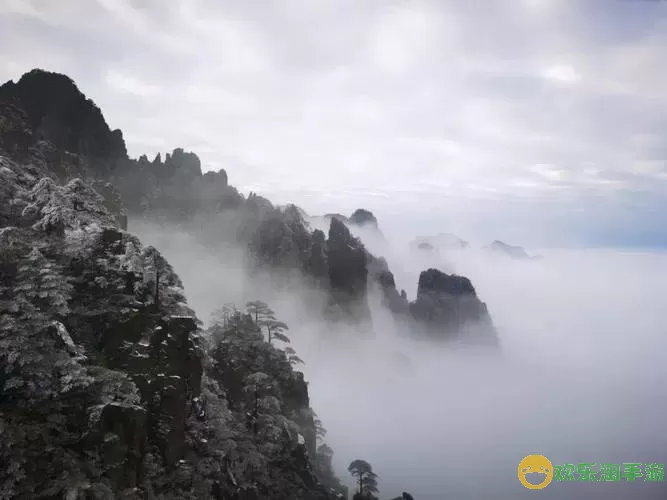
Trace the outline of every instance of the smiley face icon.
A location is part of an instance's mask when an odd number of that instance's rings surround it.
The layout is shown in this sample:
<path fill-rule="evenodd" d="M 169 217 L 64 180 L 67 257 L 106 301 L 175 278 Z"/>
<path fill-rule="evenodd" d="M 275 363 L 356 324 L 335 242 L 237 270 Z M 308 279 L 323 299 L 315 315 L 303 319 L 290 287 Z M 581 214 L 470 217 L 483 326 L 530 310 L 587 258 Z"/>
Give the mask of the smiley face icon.
<path fill-rule="evenodd" d="M 551 462 L 543 455 L 527 455 L 520 463 L 518 467 L 518 478 L 524 487 L 535 490 L 544 488 L 553 480 L 553 467 Z"/>

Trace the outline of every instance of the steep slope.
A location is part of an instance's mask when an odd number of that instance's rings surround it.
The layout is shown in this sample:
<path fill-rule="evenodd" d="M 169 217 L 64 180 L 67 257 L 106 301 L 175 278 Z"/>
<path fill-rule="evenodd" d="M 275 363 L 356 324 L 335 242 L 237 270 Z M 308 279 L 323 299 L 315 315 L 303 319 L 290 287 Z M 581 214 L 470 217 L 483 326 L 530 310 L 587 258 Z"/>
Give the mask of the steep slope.
<path fill-rule="evenodd" d="M 467 327 L 473 324 L 475 341 L 486 345 L 497 346 L 498 340 L 491 323 L 486 304 L 480 301 L 473 286 L 468 278 L 455 275 L 449 275 L 436 269 L 428 269 L 420 274 L 418 286 L 417 298 L 410 306 L 410 310 L 414 318 L 421 323 L 426 325 L 428 332 L 437 337 L 442 337 L 444 331 L 447 337 L 461 337 L 462 332 L 469 333 Z"/>
<path fill-rule="evenodd" d="M 117 227 L 116 217 L 107 209 L 105 199 L 79 178 L 60 186 L 50 176 L 49 165 L 36 156 L 30 164 L 20 164 L 0 155 L 0 463 L 0 498 L 253 499 L 330 499 L 338 497 L 320 484 L 315 471 L 315 425 L 303 376 L 293 370 L 286 354 L 256 336 L 257 328 L 249 317 L 238 315 L 238 324 L 227 330 L 234 339 L 249 338 L 228 348 L 222 340 L 209 347 L 192 310 L 187 306 L 180 279 L 156 249 L 142 246 L 138 239 Z M 247 405 L 239 396 L 234 381 L 250 377 L 261 369 L 269 380 L 281 381 L 268 406 L 262 410 L 261 434 L 248 427 L 242 414 Z M 236 359 L 254 363 L 250 366 L 234 367 Z"/>

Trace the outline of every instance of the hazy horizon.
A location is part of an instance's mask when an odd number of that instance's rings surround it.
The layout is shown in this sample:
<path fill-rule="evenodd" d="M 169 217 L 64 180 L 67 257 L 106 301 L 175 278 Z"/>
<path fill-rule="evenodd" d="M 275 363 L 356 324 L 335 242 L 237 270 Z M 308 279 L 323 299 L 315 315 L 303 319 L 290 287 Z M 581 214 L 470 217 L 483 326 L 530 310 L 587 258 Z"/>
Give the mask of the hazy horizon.
<path fill-rule="evenodd" d="M 361 206 L 375 212 L 387 232 L 400 233 L 408 226 L 418 233 L 452 232 L 472 241 L 502 240 L 529 247 L 574 246 L 667 247 L 667 230 L 662 222 L 667 211 L 667 120 L 667 74 L 662 63 L 667 56 L 667 2 L 642 0 L 537 0 L 495 1 L 417 0 L 413 1 L 291 0 L 262 6 L 239 0 L 60 0 L 6 0 L 0 3 L 0 81 L 14 80 L 35 67 L 66 73 L 99 105 L 111 127 L 121 129 L 133 158 L 183 147 L 200 155 L 204 170 L 226 168 L 231 183 L 244 192 L 255 191 L 280 204 L 292 202 L 312 213 L 349 212 Z"/>

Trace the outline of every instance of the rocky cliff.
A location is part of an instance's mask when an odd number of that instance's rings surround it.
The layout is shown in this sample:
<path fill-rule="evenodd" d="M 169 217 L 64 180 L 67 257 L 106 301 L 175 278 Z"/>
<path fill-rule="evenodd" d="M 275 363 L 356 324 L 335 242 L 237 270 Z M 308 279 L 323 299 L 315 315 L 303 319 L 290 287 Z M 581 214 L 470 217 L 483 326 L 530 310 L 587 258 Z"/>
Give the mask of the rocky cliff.
<path fill-rule="evenodd" d="M 439 338 L 452 338 L 461 337 L 463 332 L 467 332 L 470 326 L 477 330 L 474 341 L 480 341 L 487 345 L 497 345 L 498 341 L 490 319 L 486 305 L 480 301 L 473 286 L 467 277 L 446 274 L 436 269 L 429 269 L 422 272 L 419 277 L 417 298 L 410 306 L 411 314 L 417 321 L 426 326 L 428 332 Z"/>
<path fill-rule="evenodd" d="M 0 409 L 0 498 L 112 498 L 323 499 L 335 498 L 319 482 L 313 470 L 315 429 L 304 377 L 292 369 L 285 354 L 255 336 L 254 341 L 240 344 L 247 350 L 252 345 L 255 354 L 219 342 L 212 352 L 206 346 L 193 311 L 188 308 L 179 278 L 156 249 L 142 246 L 138 239 L 118 228 L 102 197 L 78 178 L 60 187 L 48 176 L 39 177 L 40 167 L 26 168 L 0 155 L 3 207 L 0 235 Z M 274 397 L 278 408 L 267 410 L 267 416 L 289 423 L 292 434 L 279 433 L 257 437 L 247 428 L 238 410 L 243 408 L 235 381 L 260 370 L 281 382 Z M 253 321 L 245 317 L 245 330 L 255 331 Z M 241 339 L 239 326 L 232 337 Z M 306 436 L 302 446 L 296 436 Z"/>
<path fill-rule="evenodd" d="M 340 495 L 329 489 L 337 483 L 327 475 L 328 487 L 323 485 L 315 467 L 315 424 L 303 375 L 293 369 L 287 354 L 252 334 L 259 329 L 248 316 L 225 328 L 223 338 L 212 341 L 213 332 L 203 332 L 193 311 L 188 307 L 180 279 L 156 248 L 144 247 L 138 239 L 122 229 L 123 206 L 138 201 L 121 185 L 112 184 L 120 170 L 138 166 L 137 178 L 147 183 L 162 175 L 169 180 L 162 187 L 202 177 L 198 158 L 177 149 L 164 161 L 146 165 L 127 159 L 118 134 L 110 131 L 90 101 L 85 100 L 69 80 L 49 73 L 32 72 L 17 83 L 2 86 L 0 105 L 0 418 L 0 498 L 135 499 L 334 499 Z M 236 379 L 247 380 L 260 369 L 275 388 L 255 427 L 247 425 L 244 415 L 250 403 L 237 392 Z M 226 174 L 218 172 L 207 186 L 214 190 L 227 188 Z M 164 200 L 168 189 L 146 195 L 148 201 Z M 47 98 L 39 93 L 45 80 L 55 88 Z M 217 193 L 207 207 L 228 199 L 229 192 Z M 231 346 L 224 341 L 227 335 L 244 341 Z"/>

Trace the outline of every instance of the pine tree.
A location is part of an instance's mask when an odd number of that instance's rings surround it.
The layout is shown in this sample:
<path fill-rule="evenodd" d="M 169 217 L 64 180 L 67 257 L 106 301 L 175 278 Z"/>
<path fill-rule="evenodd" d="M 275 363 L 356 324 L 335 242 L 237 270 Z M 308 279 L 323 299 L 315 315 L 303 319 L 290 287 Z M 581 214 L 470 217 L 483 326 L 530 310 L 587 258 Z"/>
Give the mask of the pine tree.
<path fill-rule="evenodd" d="M 19 263 L 17 279 L 18 284 L 16 288 L 17 299 L 27 300 L 44 312 L 52 311 L 56 314 L 63 315 L 69 313 L 68 302 L 73 288 L 69 281 L 60 271 L 59 265 L 46 259 L 38 248 L 33 248 L 31 252 Z"/>
<path fill-rule="evenodd" d="M 246 302 L 246 310 L 252 317 L 255 322 L 258 326 L 263 326 L 267 321 L 271 320 L 275 320 L 275 314 L 265 302 L 258 300 L 253 301 Z"/>
<path fill-rule="evenodd" d="M 348 471 L 357 479 L 358 487 L 358 491 L 354 498 L 363 499 L 373 499 L 375 494 L 378 493 L 377 476 L 373 471 L 371 465 L 367 462 L 360 459 L 356 459 L 349 464 Z"/>
<path fill-rule="evenodd" d="M 296 351 L 292 348 L 287 346 L 284 350 L 284 351 L 287 356 L 288 360 L 291 365 L 302 364 L 304 364 L 303 360 L 299 357 L 296 355 Z"/>
<path fill-rule="evenodd" d="M 265 324 L 268 334 L 268 341 L 271 345 L 272 340 L 275 339 L 285 343 L 290 343 L 290 339 L 284 334 L 284 331 L 288 330 L 288 326 L 283 322 L 274 319 L 270 319 Z"/>

